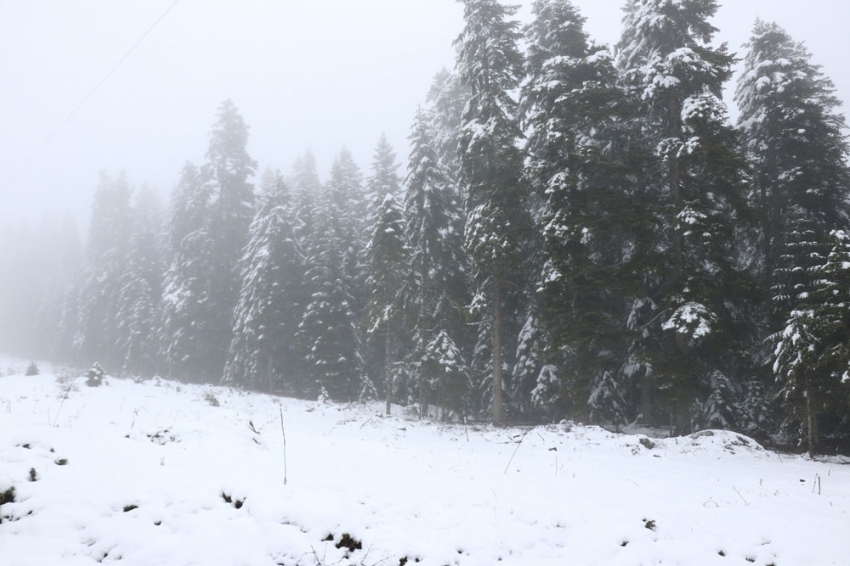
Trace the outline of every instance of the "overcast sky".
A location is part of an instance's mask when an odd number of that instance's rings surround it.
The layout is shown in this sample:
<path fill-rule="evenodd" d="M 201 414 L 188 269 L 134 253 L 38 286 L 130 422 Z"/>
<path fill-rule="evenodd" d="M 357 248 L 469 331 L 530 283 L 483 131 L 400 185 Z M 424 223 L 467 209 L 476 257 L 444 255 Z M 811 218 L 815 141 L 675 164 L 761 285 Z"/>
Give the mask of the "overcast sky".
<path fill-rule="evenodd" d="M 310 148 L 317 157 L 320 176 L 325 177 L 335 154 L 346 145 L 367 174 L 374 145 L 384 131 L 405 165 L 408 128 L 417 105 L 423 101 L 434 73 L 454 62 L 452 42 L 462 28 L 462 6 L 453 0 L 185 0 L 180 1 L 61 130 L 30 162 L 32 155 L 175 0 L 0 0 L 0 222 L 29 217 L 37 223 L 44 210 L 56 215 L 68 208 L 85 223 L 100 169 L 125 170 L 132 185 L 150 184 L 168 195 L 185 160 L 202 163 L 209 130 L 221 100 L 233 99 L 251 128 L 250 153 L 261 165 L 288 171 L 294 158 Z M 850 52 L 850 2 L 839 0 L 725 0 L 713 24 L 720 29 L 718 38 L 740 54 L 756 17 L 779 23 L 797 40 L 805 42 L 825 73 L 835 81 L 841 100 L 850 98 L 850 70 L 845 60 Z M 599 43 L 615 43 L 620 35 L 622 0 L 572 0 L 588 19 L 587 30 Z M 530 0 L 524 0 L 521 18 L 528 19 Z"/>

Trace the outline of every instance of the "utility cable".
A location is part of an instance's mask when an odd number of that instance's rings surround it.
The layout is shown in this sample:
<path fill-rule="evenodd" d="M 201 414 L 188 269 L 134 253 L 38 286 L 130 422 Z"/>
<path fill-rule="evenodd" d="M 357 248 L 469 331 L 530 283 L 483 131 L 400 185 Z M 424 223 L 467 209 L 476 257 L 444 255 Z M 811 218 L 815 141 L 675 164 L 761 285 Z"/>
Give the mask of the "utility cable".
<path fill-rule="evenodd" d="M 71 112 L 65 119 L 50 135 L 3 184 L 2 190 L 6 189 L 33 161 L 41 152 L 61 131 L 116 71 L 122 64 L 169 13 L 177 4 L 181 0 L 175 0 L 146 31 L 107 73 L 100 81 L 87 95 Z"/>

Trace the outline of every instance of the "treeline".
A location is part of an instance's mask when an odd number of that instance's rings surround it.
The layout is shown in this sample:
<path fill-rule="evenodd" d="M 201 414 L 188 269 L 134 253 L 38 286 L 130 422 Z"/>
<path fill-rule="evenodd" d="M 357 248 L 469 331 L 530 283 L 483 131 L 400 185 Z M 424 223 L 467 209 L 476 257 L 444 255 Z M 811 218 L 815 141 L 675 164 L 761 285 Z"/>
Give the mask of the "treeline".
<path fill-rule="evenodd" d="M 298 396 L 351 400 L 370 398 L 439 409 L 444 417 L 489 417 L 495 424 L 571 419 L 613 427 L 634 423 L 672 427 L 678 434 L 709 427 L 731 428 L 780 443 L 832 450 L 850 442 L 850 252 L 846 126 L 832 85 L 802 46 L 775 24 L 756 22 L 735 92 L 740 118 L 732 127 L 721 96 L 737 56 L 713 44 L 715 0 L 627 0 L 622 38 L 613 49 L 593 43 L 583 29 L 584 19 L 568 0 L 536 0 L 533 23 L 523 28 L 513 19 L 516 9 L 493 0 L 463 0 L 465 27 L 456 41 L 455 71 L 439 73 L 413 122 L 405 177 L 386 138 L 379 141 L 366 178 L 347 151 L 338 154 L 324 183 L 309 152 L 286 174 L 267 170 L 256 189 L 251 182 L 258 166 L 247 153 L 248 128 L 231 101 L 220 106 L 203 165 L 185 165 L 166 216 L 148 190 L 132 192 L 125 177 L 100 179 L 82 267 L 64 287 L 54 287 L 31 318 L 43 355 L 84 366 L 98 359 L 113 374 L 158 375 Z"/>

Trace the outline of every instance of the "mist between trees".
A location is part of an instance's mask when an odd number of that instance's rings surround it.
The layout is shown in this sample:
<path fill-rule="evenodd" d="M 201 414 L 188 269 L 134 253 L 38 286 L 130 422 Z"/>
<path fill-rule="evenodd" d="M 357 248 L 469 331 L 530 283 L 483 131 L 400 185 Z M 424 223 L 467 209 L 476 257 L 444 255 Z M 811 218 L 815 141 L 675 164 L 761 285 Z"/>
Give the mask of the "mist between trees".
<path fill-rule="evenodd" d="M 295 396 L 347 401 L 378 398 L 442 419 L 489 419 L 495 424 L 569 419 L 616 428 L 632 424 L 665 427 L 677 434 L 710 427 L 740 430 L 768 443 L 818 450 L 850 450 L 850 255 L 846 126 L 831 84 L 804 49 L 775 24 L 756 22 L 736 88 L 739 122 L 730 126 L 721 94 L 735 59 L 724 46 L 713 47 L 715 0 L 629 0 L 621 40 L 612 48 L 595 44 L 583 30 L 584 19 L 567 0 L 537 0 L 532 23 L 523 29 L 514 18 L 515 8 L 490 0 L 463 0 L 466 25 L 458 38 L 455 70 L 439 72 L 412 124 L 406 175 L 385 138 L 379 140 L 365 176 L 346 149 L 340 152 L 323 183 L 308 152 L 285 173 L 267 170 L 254 186 L 257 164 L 246 152 L 249 129 L 231 100 L 221 104 L 210 133 L 205 163 L 185 165 L 166 212 L 150 190 L 132 188 L 125 176 L 104 174 L 98 184 L 85 251 L 73 243 L 71 227 L 5 234 L 2 252 L 2 343 L 16 353 L 86 367 L 97 361 L 111 374 L 143 377 L 155 375 Z"/>

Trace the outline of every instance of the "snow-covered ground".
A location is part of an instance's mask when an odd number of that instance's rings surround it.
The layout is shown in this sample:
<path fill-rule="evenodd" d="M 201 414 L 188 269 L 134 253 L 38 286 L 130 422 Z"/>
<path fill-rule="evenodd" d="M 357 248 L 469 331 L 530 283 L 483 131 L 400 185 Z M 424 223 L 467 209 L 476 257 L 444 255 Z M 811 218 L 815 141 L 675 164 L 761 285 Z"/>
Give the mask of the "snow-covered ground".
<path fill-rule="evenodd" d="M 417 422 L 396 406 L 392 417 L 382 417 L 380 405 L 339 406 L 160 381 L 135 382 L 110 378 L 102 388 L 86 387 L 84 378 L 62 378 L 50 373 L 27 378 L 21 374 L 0 377 L 0 493 L 14 487 L 14 502 L 0 506 L 0 563 L 4 566 L 90 565 L 97 562 L 144 566 L 165 565 L 241 566 L 342 564 L 373 565 L 654 565 L 807 565 L 850 564 L 850 465 L 777 455 L 736 434 L 711 431 L 685 438 L 659 440 L 612 434 L 598 428 L 560 425 L 527 429 L 499 429 Z"/>

